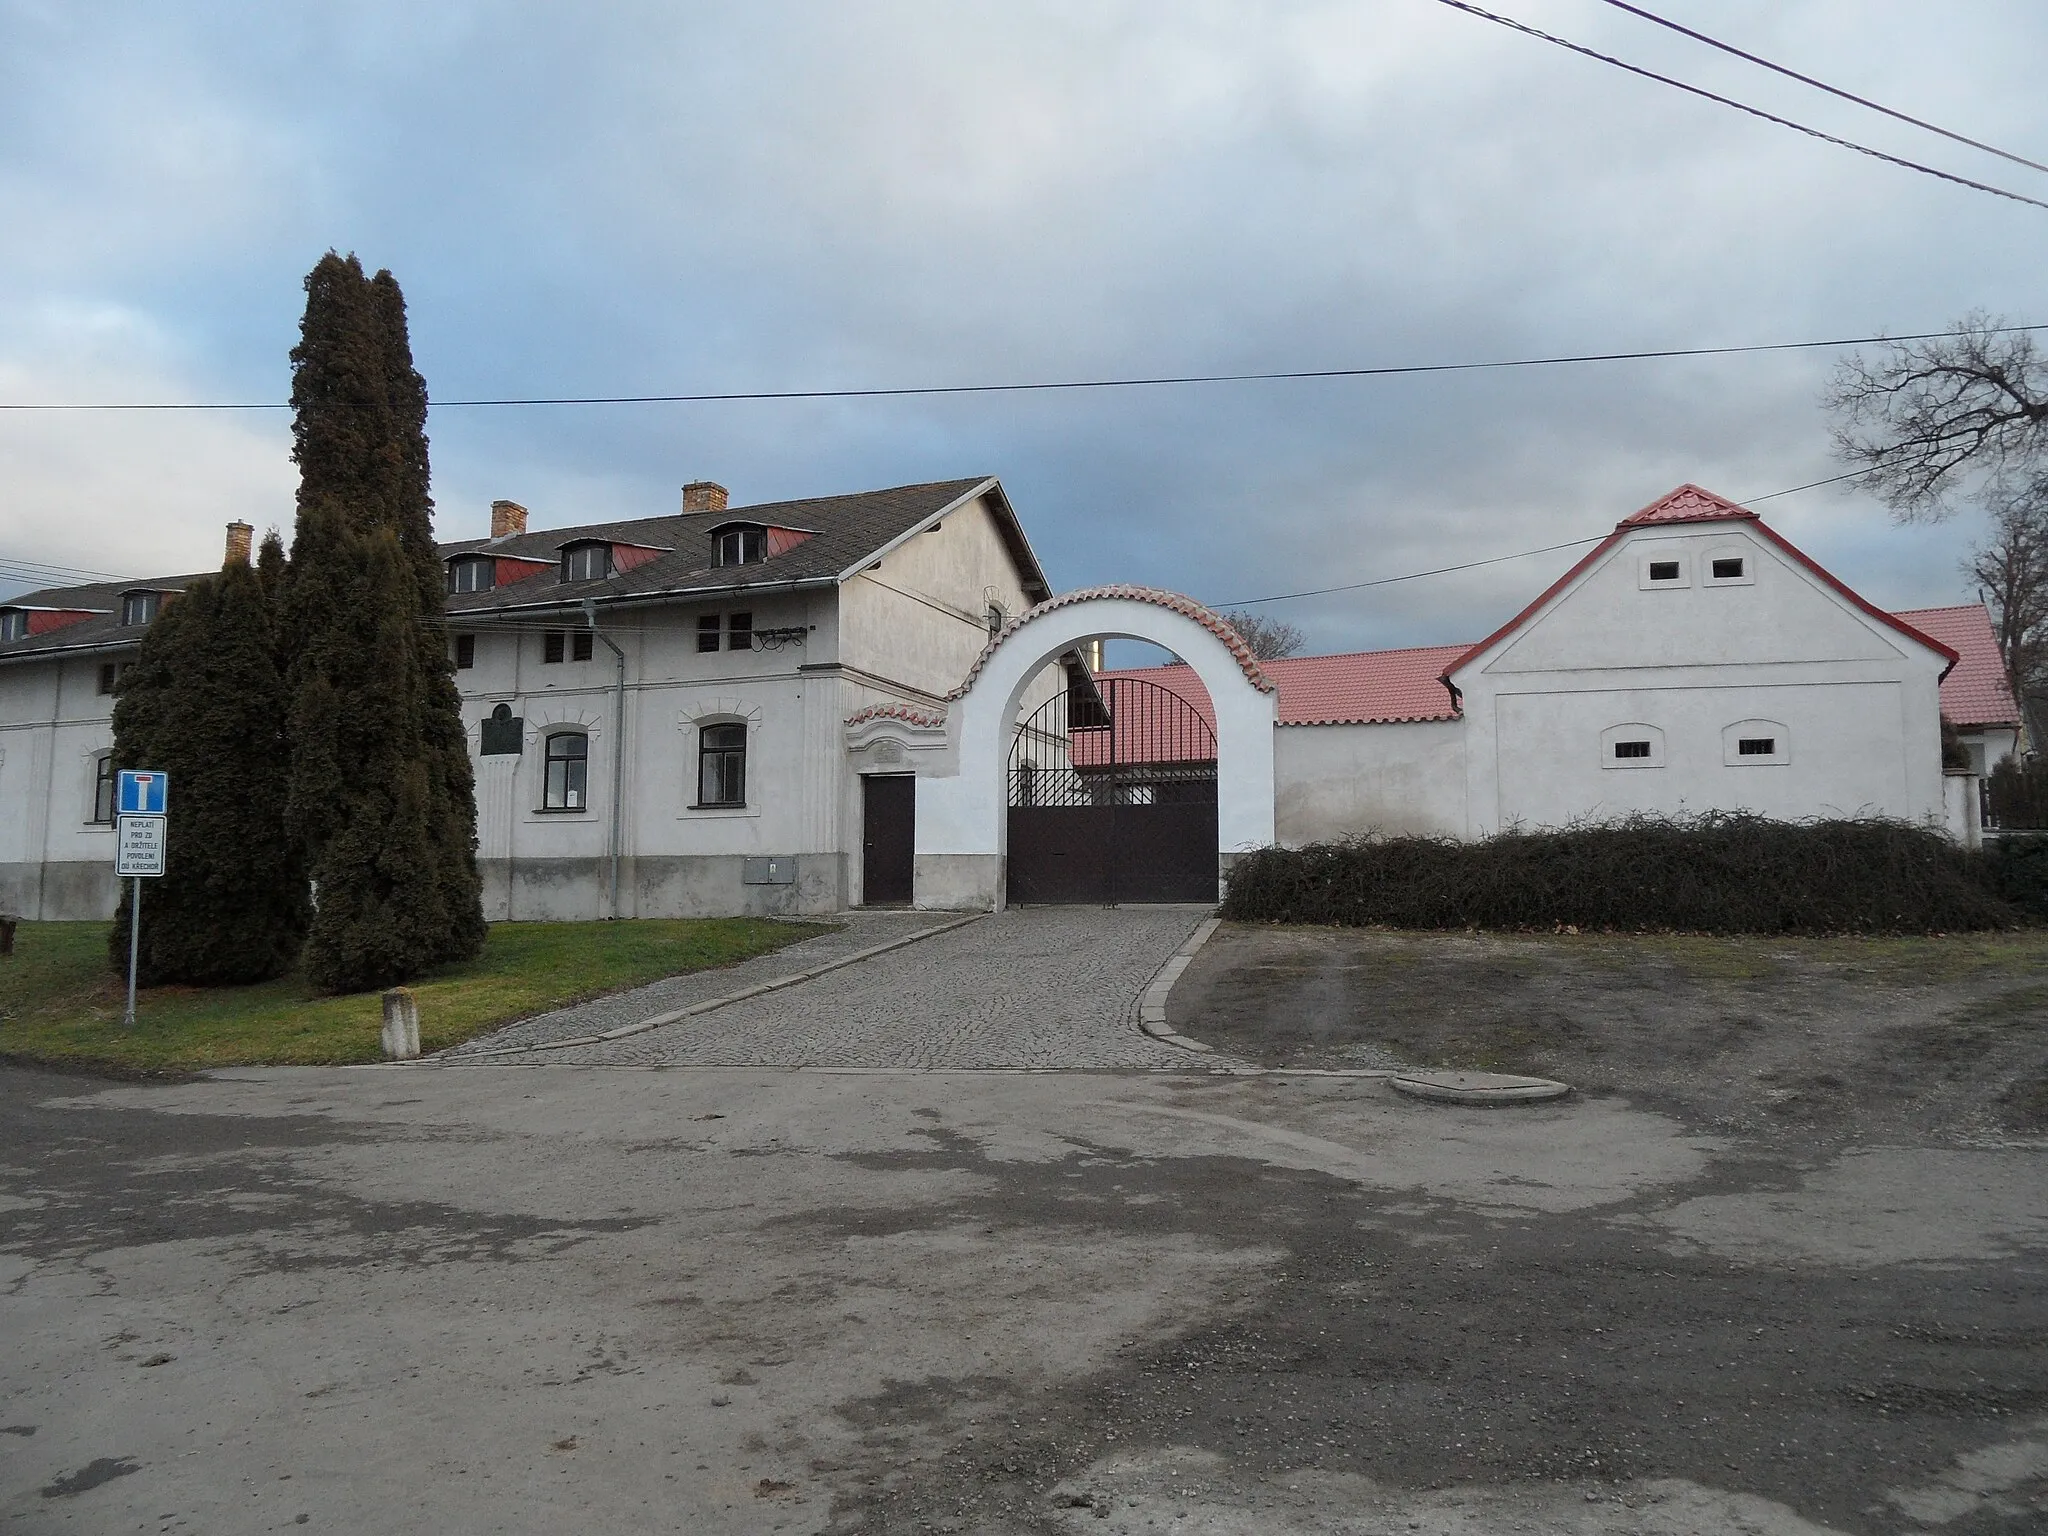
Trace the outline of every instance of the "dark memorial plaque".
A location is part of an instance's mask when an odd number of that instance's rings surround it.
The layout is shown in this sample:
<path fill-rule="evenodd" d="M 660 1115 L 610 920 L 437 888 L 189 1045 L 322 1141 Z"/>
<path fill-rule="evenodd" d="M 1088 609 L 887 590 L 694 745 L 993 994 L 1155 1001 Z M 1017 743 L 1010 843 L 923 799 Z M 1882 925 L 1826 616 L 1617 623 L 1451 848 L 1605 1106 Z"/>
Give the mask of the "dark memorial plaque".
<path fill-rule="evenodd" d="M 524 729 L 524 718 L 512 715 L 509 705 L 500 703 L 481 724 L 481 755 L 521 755 Z"/>

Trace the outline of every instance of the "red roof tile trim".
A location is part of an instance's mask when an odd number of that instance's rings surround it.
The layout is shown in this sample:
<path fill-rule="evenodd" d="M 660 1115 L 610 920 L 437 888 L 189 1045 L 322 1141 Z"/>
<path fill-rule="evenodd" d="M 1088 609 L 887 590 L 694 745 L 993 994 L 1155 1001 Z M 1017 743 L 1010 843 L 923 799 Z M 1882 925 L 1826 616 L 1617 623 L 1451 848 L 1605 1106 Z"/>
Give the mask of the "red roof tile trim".
<path fill-rule="evenodd" d="M 1167 609 L 1195 621 L 1225 643 L 1248 681 L 1261 692 L 1273 693 L 1278 690 L 1237 632 L 1211 610 L 1182 594 L 1125 584 L 1114 584 L 1069 592 L 1040 603 L 1013 619 L 987 643 L 960 685 L 947 696 L 949 700 L 965 696 L 995 652 L 1023 627 L 1059 609 L 1096 599 L 1118 599 L 1146 603 Z"/>
<path fill-rule="evenodd" d="M 1980 604 L 1902 612 L 1895 617 L 1956 651 L 1960 658 L 1940 684 L 1941 713 L 1959 728 L 1991 726 L 2017 727 L 2022 715 L 2009 683 L 2000 648 L 1986 608 Z"/>
<path fill-rule="evenodd" d="M 1659 523 L 1677 523 L 1720 520 L 1728 518 L 1757 519 L 1759 515 L 1754 512 L 1691 483 L 1686 483 L 1621 521 L 1618 527 L 1623 528 Z"/>
<path fill-rule="evenodd" d="M 1862 612 L 1948 659 L 1945 678 L 1960 658 L 1954 649 L 1891 614 L 1877 608 L 1763 522 L 1758 514 L 1688 483 L 1617 524 L 1616 528 L 1507 623 L 1466 651 L 1443 672 L 1447 682 L 1460 670 L 1524 625 L 1631 532 L 1646 525 L 1707 522 L 1740 519 L 1752 523 L 1758 533 Z"/>
<path fill-rule="evenodd" d="M 1284 726 L 1408 723 L 1457 720 L 1458 714 L 1440 677 L 1445 665 L 1467 649 L 1463 644 L 1268 660 L 1262 664 L 1279 691 L 1277 723 Z M 1207 693 L 1190 668 L 1183 665 L 1105 672 L 1102 677 L 1127 677 L 1154 683 L 1186 699 L 1213 728 L 1213 710 Z"/>
<path fill-rule="evenodd" d="M 932 714 L 903 703 L 886 703 L 867 706 L 846 718 L 845 725 L 849 727 L 874 719 L 894 719 L 925 728 L 939 728 L 945 726 L 947 717 L 944 713 Z"/>

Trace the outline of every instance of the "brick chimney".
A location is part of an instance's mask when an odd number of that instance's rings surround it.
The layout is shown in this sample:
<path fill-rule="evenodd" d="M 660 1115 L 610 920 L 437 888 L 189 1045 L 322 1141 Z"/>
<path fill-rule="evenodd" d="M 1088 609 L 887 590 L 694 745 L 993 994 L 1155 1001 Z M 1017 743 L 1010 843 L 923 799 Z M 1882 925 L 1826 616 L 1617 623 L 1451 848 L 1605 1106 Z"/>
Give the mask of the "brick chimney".
<path fill-rule="evenodd" d="M 715 512 L 727 510 L 729 493 L 726 487 L 715 482 L 697 481 L 685 485 L 682 489 L 682 510 L 685 514 L 697 512 Z"/>
<path fill-rule="evenodd" d="M 513 501 L 500 499 L 492 501 L 491 514 L 491 538 L 495 540 L 524 534 L 527 530 L 527 509 L 522 505 Z"/>
<path fill-rule="evenodd" d="M 246 564 L 250 563 L 253 532 L 252 525 L 238 520 L 226 524 L 226 539 L 223 565 Z"/>

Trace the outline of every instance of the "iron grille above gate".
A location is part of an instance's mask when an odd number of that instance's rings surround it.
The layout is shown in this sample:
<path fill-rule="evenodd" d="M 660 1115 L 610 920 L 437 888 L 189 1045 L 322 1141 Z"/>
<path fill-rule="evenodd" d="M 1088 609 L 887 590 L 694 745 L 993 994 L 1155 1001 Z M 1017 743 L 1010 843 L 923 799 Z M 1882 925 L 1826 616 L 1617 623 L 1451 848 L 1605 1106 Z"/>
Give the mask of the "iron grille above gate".
<path fill-rule="evenodd" d="M 1072 686 L 1040 707 L 1018 726 L 1009 757 L 1009 804 L 1013 807 L 1070 807 L 1115 804 L 1145 804 L 1213 798 L 1216 769 L 1215 729 L 1196 707 L 1174 692 L 1149 680 L 1111 676 Z M 1189 792 L 1182 786 L 1206 786 Z"/>

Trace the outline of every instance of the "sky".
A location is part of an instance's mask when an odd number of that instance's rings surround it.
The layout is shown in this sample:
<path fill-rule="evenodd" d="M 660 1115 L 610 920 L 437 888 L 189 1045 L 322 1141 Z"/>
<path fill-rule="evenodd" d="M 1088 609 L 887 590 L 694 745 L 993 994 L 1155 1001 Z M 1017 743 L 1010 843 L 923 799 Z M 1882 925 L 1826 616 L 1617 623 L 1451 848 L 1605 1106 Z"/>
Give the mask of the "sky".
<path fill-rule="evenodd" d="M 226 5 L 0 0 L 0 403 L 284 400 L 307 270 L 331 247 L 393 271 L 408 297 L 414 355 L 434 398 L 845 388 L 1348 367 L 1795 341 L 1937 330 L 1970 311 L 2048 322 L 2039 276 L 2048 212 L 1934 180 L 1767 124 L 1425 0 L 1004 0 L 750 0 L 740 3 Z M 717 479 L 740 504 L 982 474 L 1000 475 L 1056 590 L 1131 580 L 1221 605 L 1477 561 L 1591 536 L 1685 480 L 1743 501 L 1838 474 L 1819 397 L 1838 354 L 1818 351 L 1394 378 L 872 400 L 434 410 L 430 422 L 439 533 L 482 536 L 493 497 L 524 502 L 538 527 L 674 512 L 683 482 Z M 128 576 L 206 569 L 231 519 L 290 530 L 295 483 L 285 411 L 202 413 L 0 412 L 0 557 Z M 2033 0 L 1662 0 L 1650 8 L 1853 92 L 2048 162 L 2048 10 Z M 1741 63 L 1594 0 L 1496 0 L 1517 19 L 1869 145 L 2048 200 L 2048 176 L 1953 144 Z M 1387 586 L 1265 605 L 1323 651 L 1475 640 L 1571 563 L 1570 549 Z M 1827 486 L 1758 503 L 1772 524 L 1877 603 L 1896 608 L 1961 602 L 1974 518 L 1905 528 L 1854 488 Z"/>

